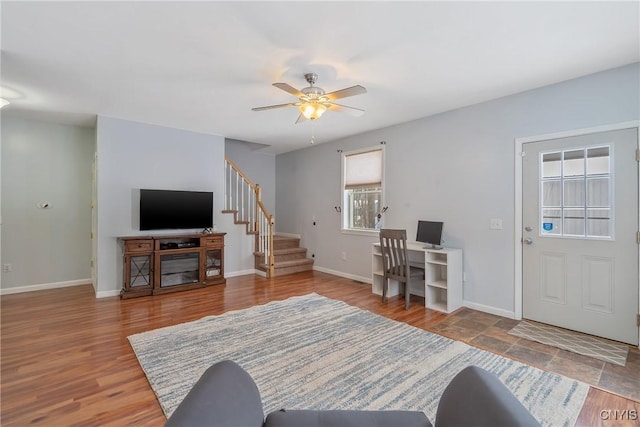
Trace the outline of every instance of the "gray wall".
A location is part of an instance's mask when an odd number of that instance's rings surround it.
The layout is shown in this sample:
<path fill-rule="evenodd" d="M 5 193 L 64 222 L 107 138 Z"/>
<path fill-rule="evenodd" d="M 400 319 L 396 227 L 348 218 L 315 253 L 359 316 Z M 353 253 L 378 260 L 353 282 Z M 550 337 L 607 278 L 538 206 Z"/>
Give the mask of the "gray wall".
<path fill-rule="evenodd" d="M 97 184 L 97 209 L 98 223 L 96 246 L 98 256 L 96 292 L 98 296 L 117 295 L 122 286 L 122 259 L 116 236 L 147 234 L 139 231 L 137 204 L 138 190 L 144 188 L 186 189 L 214 191 L 214 220 L 219 231 L 227 233 L 225 251 L 225 273 L 226 277 L 253 272 L 252 239 L 244 233 L 244 226 L 233 225 L 233 216 L 222 214 L 224 195 L 224 137 L 209 135 L 103 117 L 99 117 L 96 129 L 62 125 L 2 116 L 1 150 L 2 204 L 1 264 L 12 264 L 12 272 L 2 274 L 1 291 L 6 293 L 90 282 L 91 272 L 91 171 L 94 152 L 98 151 Z M 262 166 L 264 171 L 275 181 L 274 166 Z M 257 157 L 275 164 L 274 156 L 255 153 Z M 50 201 L 51 209 L 36 208 L 39 201 Z M 266 197 L 273 207 L 275 195 L 274 185 L 270 184 L 272 194 Z M 190 230 L 163 232 L 168 234 Z"/>
<path fill-rule="evenodd" d="M 463 248 L 465 273 L 464 298 L 469 305 L 507 315 L 514 311 L 514 173 L 515 138 L 591 127 L 639 119 L 640 69 L 638 63 L 383 129 L 280 155 L 276 159 L 276 214 L 278 231 L 302 234 L 302 244 L 315 254 L 316 268 L 337 272 L 343 275 L 370 281 L 371 245 L 378 237 L 340 233 L 340 216 L 333 208 L 341 202 L 339 148 L 345 151 L 377 145 L 385 140 L 385 205 L 389 206 L 383 225 L 388 228 L 406 228 L 409 236 L 415 236 L 418 219 L 445 221 L 445 246 Z M 490 218 L 503 218 L 503 230 L 489 230 Z M 347 261 L 340 259 L 343 251 L 347 253 Z M 311 225 L 315 215 L 317 226 Z"/>
<path fill-rule="evenodd" d="M 3 116 L 1 120 L 2 162 L 2 237 L 1 242 L 2 264 L 12 264 L 12 272 L 2 273 L 2 290 L 6 292 L 22 289 L 32 289 L 55 282 L 61 285 L 90 281 L 91 243 L 91 175 L 92 159 L 95 148 L 95 137 L 93 129 L 34 121 Z M 43 201 L 51 203 L 49 209 L 41 209 L 36 206 Z"/>
<path fill-rule="evenodd" d="M 117 240 L 117 236 L 144 235 L 151 233 L 139 231 L 138 216 L 139 188 L 214 191 L 214 221 L 219 231 L 228 233 L 225 242 L 225 273 L 230 275 L 252 268 L 250 238 L 242 233 L 243 227 L 232 225 L 232 216 L 222 214 L 224 195 L 224 137 L 203 134 L 99 116 L 97 121 L 98 187 L 98 276 L 96 293 L 98 297 L 116 295 L 122 287 L 122 252 Z M 152 234 L 170 234 L 202 231 L 198 230 L 183 230 L 179 231 L 155 232 Z"/>

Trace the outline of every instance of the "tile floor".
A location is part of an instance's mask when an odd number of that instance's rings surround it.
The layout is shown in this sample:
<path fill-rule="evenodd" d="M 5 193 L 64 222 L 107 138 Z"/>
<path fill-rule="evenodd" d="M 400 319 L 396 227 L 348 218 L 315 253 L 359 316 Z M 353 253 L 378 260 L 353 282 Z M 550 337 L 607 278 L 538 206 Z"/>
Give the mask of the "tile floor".
<path fill-rule="evenodd" d="M 543 343 L 569 351 L 609 362 L 624 367 L 628 356 L 629 346 L 625 344 L 582 333 L 572 331 L 532 321 L 523 320 L 515 327 L 509 331 L 509 334 L 518 336 L 526 339 Z"/>
<path fill-rule="evenodd" d="M 584 382 L 605 390 L 640 402 L 640 349 L 631 345 L 625 368 L 620 366 L 532 341 L 510 335 L 507 332 L 516 325 L 518 321 L 464 308 L 429 329 L 434 332 L 519 361 Z"/>

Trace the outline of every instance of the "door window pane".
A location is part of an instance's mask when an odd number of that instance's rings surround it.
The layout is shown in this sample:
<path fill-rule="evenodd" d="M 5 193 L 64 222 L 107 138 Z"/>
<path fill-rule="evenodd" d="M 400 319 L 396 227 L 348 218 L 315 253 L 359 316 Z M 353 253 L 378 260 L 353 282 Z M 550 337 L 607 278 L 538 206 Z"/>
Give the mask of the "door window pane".
<path fill-rule="evenodd" d="M 585 213 L 584 209 L 564 209 L 564 235 L 579 236 L 585 236 L 585 219 L 584 217 Z"/>
<path fill-rule="evenodd" d="M 542 153 L 540 157 L 540 219 L 541 217 L 540 234 L 545 235 L 592 238 L 612 238 L 613 207 L 611 201 L 613 178 L 610 172 L 611 150 L 610 146 L 602 146 L 568 150 L 558 152 Z"/>
<path fill-rule="evenodd" d="M 611 235 L 610 226 L 611 221 L 610 214 L 610 209 L 587 209 L 587 235 L 591 237 L 607 237 Z"/>
<path fill-rule="evenodd" d="M 548 178 L 561 177 L 561 152 L 557 152 L 555 153 L 549 153 L 543 154 L 542 163 L 542 174 L 543 178 Z"/>
<path fill-rule="evenodd" d="M 587 179 L 587 207 L 609 207 L 609 191 L 610 177 L 605 177 L 603 178 L 591 178 Z"/>
<path fill-rule="evenodd" d="M 570 207 L 584 206 L 585 200 L 585 194 L 584 179 L 573 179 L 569 180 L 564 180 L 564 206 L 572 206 Z"/>
<path fill-rule="evenodd" d="M 610 174 L 609 153 L 609 147 L 599 147 L 597 148 L 591 148 L 587 150 L 587 174 L 591 175 L 600 174 Z"/>
<path fill-rule="evenodd" d="M 543 190 L 543 194 L 542 207 L 560 207 L 562 204 L 562 182 L 559 180 L 550 180 L 542 183 Z"/>
<path fill-rule="evenodd" d="M 541 233 L 549 235 L 562 235 L 562 209 L 561 208 L 557 209 L 542 209 L 542 220 Z"/>
<path fill-rule="evenodd" d="M 581 176 L 585 174 L 584 167 L 584 150 L 576 150 L 564 152 L 563 172 L 563 176 L 567 177 L 572 176 Z"/>

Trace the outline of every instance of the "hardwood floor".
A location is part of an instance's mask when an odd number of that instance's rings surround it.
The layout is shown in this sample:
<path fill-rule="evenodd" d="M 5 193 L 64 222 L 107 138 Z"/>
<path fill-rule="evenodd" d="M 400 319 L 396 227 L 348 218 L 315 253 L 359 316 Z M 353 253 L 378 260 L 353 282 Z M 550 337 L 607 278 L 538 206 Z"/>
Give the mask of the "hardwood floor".
<path fill-rule="evenodd" d="M 128 342 L 127 335 L 198 319 L 202 317 L 313 292 L 428 330 L 513 358 L 526 361 L 528 350 L 543 353 L 544 369 L 576 376 L 570 368 L 575 362 L 550 364 L 558 350 L 549 348 L 544 352 L 539 344 L 528 345 L 505 333 L 512 321 L 467 309 L 449 315 L 427 310 L 415 299 L 407 312 L 403 308 L 403 302 L 396 298 L 383 305 L 379 297 L 371 294 L 369 285 L 314 271 L 271 279 L 251 275 L 228 279 L 227 285 L 156 296 L 122 300 L 116 297 L 96 299 L 91 285 L 1 296 L 1 348 L 0 423 L 4 426 L 98 426 L 163 425 L 165 418 Z M 637 425 L 624 410 L 633 411 L 640 417 L 640 403 L 592 387 L 576 425 L 583 426 Z M 640 387 L 640 381 L 631 376 L 628 384 Z M 636 349 L 632 362 L 640 364 Z M 589 371 L 592 384 L 597 385 L 593 372 Z"/>

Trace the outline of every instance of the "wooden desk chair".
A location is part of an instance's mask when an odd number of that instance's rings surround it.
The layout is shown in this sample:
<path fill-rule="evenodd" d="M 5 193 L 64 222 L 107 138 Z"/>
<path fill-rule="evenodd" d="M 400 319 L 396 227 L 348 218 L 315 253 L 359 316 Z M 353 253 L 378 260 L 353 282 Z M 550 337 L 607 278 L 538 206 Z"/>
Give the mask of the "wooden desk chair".
<path fill-rule="evenodd" d="M 405 298 L 405 309 L 409 309 L 410 291 L 409 280 L 413 277 L 424 277 L 425 272 L 423 268 L 409 266 L 408 253 L 406 243 L 406 230 L 386 229 L 381 229 L 380 234 L 380 243 L 382 255 L 384 276 L 382 294 L 382 301 L 386 303 L 386 298 L 389 279 L 397 280 L 400 285 Z"/>

